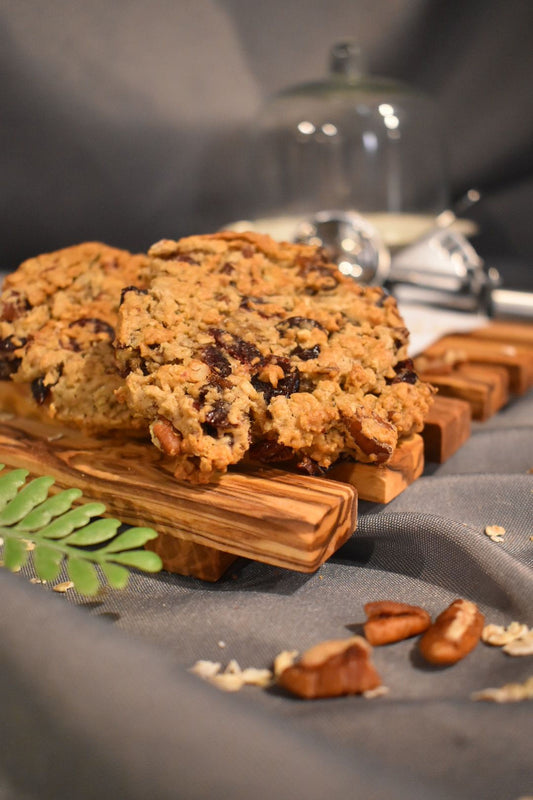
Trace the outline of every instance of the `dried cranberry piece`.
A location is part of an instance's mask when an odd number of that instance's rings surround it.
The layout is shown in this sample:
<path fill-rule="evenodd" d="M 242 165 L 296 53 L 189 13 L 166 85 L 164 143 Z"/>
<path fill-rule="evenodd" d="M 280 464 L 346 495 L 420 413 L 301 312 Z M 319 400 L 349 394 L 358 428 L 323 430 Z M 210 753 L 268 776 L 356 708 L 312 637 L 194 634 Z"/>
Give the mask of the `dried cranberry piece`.
<path fill-rule="evenodd" d="M 92 327 L 94 334 L 103 333 L 108 335 L 110 339 L 114 339 L 115 332 L 113 327 L 105 321 L 99 318 L 81 318 L 70 323 L 69 324 L 68 328 L 79 327 Z"/>
<path fill-rule="evenodd" d="M 249 453 L 252 460 L 264 463 L 272 463 L 289 461 L 294 457 L 293 449 L 276 441 L 270 441 L 266 440 L 255 444 L 250 449 Z"/>
<path fill-rule="evenodd" d="M 415 384 L 417 382 L 418 378 L 412 359 L 404 359 L 406 360 L 399 361 L 394 368 L 396 375 L 392 380 L 388 379 L 386 383 L 393 384 L 403 382 L 411 384 Z"/>
<path fill-rule="evenodd" d="M 160 254 L 156 257 L 163 261 L 174 261 L 186 263 L 193 265 L 198 265 L 199 262 L 191 256 L 179 253 L 180 252 L 173 252 L 171 253 L 166 253 Z"/>
<path fill-rule="evenodd" d="M 297 328 L 307 330 L 311 330 L 316 328 L 326 332 L 325 328 L 317 321 L 313 319 L 300 316 L 294 316 L 288 318 L 277 324 L 277 329 L 281 331 L 288 328 Z"/>
<path fill-rule="evenodd" d="M 401 348 L 409 339 L 409 332 L 407 328 L 403 327 L 396 327 L 395 330 L 399 333 L 394 339 L 394 345 L 397 350 Z"/>
<path fill-rule="evenodd" d="M 18 339 L 18 343 L 14 341 L 14 337 L 12 335 L 0 340 L 0 353 L 11 353 L 20 347 L 26 344 L 27 340 L 26 338 L 22 338 Z"/>
<path fill-rule="evenodd" d="M 250 366 L 263 364 L 263 358 L 257 347 L 253 344 L 244 340 L 237 336 L 221 329 L 214 328 L 209 330 L 210 335 L 214 337 L 216 343 L 226 351 L 230 355 L 242 363 Z"/>
<path fill-rule="evenodd" d="M 206 397 L 210 389 L 213 388 L 218 392 L 231 387 L 231 382 L 220 376 L 214 373 L 210 377 L 208 383 L 202 386 L 199 392 L 197 400 L 194 403 L 194 407 L 198 410 L 204 405 Z"/>
<path fill-rule="evenodd" d="M 177 254 L 177 260 L 181 262 L 193 265 L 198 265 L 199 262 L 191 256 L 183 254 Z"/>
<path fill-rule="evenodd" d="M 213 372 L 222 378 L 224 378 L 231 374 L 232 371 L 230 363 L 224 354 L 216 345 L 207 345 L 202 352 L 203 359 Z"/>
<path fill-rule="evenodd" d="M 44 384 L 44 378 L 40 377 L 31 382 L 31 391 L 34 398 L 39 405 L 42 405 L 47 399 L 50 393 L 50 386 Z"/>
<path fill-rule="evenodd" d="M 376 299 L 375 303 L 376 307 L 381 308 L 384 306 L 385 301 L 389 295 L 388 294 L 385 290 L 381 289 L 381 293 L 379 297 Z"/>
<path fill-rule="evenodd" d="M 287 358 L 274 356 L 269 359 L 270 363 L 274 363 L 282 367 L 285 374 L 283 378 L 279 380 L 276 387 L 269 383 L 261 380 L 256 376 L 252 377 L 252 384 L 256 390 L 260 392 L 264 395 L 265 401 L 268 405 L 273 397 L 282 395 L 287 397 L 294 393 L 298 392 L 300 388 L 300 373 L 297 367 L 291 368 L 291 361 Z"/>
<path fill-rule="evenodd" d="M 225 401 L 221 400 L 217 400 L 213 405 L 212 409 L 209 410 L 206 415 L 205 420 L 207 424 L 218 427 L 229 425 L 228 419 L 228 415 L 230 408 L 229 404 Z"/>
<path fill-rule="evenodd" d="M 8 380 L 12 374 L 14 374 L 18 369 L 21 363 L 21 358 L 12 358 L 8 359 L 2 358 L 0 361 L 0 380 Z"/>
<path fill-rule="evenodd" d="M 76 339 L 72 337 L 68 337 L 68 349 L 69 349 L 74 352 L 79 352 L 81 351 L 81 347 L 79 343 Z"/>
<path fill-rule="evenodd" d="M 314 287 L 309 287 L 310 291 L 315 292 L 319 289 L 326 290 L 330 290 L 335 289 L 339 282 L 340 278 L 336 268 L 324 260 L 324 254 L 319 251 L 314 257 L 310 258 L 303 257 L 299 261 L 298 272 L 300 276 L 313 282 L 313 278 L 321 277 L 320 286 Z"/>
<path fill-rule="evenodd" d="M 120 304 L 122 304 L 124 300 L 126 293 L 133 292 L 140 295 L 144 295 L 148 294 L 147 289 L 140 288 L 132 285 L 126 287 L 121 290 L 120 300 Z"/>
<path fill-rule="evenodd" d="M 223 390 L 231 387 L 231 382 L 220 376 L 215 374 L 214 374 L 209 377 L 208 385 L 215 387 L 219 391 Z"/>
<path fill-rule="evenodd" d="M 326 470 L 324 467 L 322 467 L 315 461 L 308 456 L 303 456 L 303 458 L 298 462 L 297 467 L 309 475 L 316 476 L 321 476 L 325 474 Z"/>
<path fill-rule="evenodd" d="M 254 308 L 257 305 L 263 305 L 267 302 L 264 298 L 253 296 L 243 295 L 240 304 L 240 308 L 247 310 L 258 310 Z"/>
<path fill-rule="evenodd" d="M 291 355 L 295 356 L 304 361 L 315 359 L 320 355 L 320 345 L 317 344 L 310 348 L 303 348 L 300 346 L 298 346 L 291 351 Z"/>
<path fill-rule="evenodd" d="M 216 439 L 227 433 L 227 428 L 234 427 L 228 420 L 228 415 L 230 408 L 229 404 L 222 400 L 217 400 L 212 407 L 206 414 L 205 421 L 201 426 L 204 434 Z"/>

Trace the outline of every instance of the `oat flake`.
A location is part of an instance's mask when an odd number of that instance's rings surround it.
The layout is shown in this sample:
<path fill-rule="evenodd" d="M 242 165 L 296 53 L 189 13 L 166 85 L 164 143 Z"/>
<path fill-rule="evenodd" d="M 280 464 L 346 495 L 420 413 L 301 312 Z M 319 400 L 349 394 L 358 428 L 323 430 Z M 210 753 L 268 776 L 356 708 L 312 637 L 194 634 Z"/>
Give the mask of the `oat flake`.
<path fill-rule="evenodd" d="M 490 688 L 475 692 L 471 695 L 471 699 L 475 701 L 488 701 L 500 703 L 516 702 L 533 699 L 533 675 L 522 684 L 518 683 L 510 683 L 497 688 Z"/>
<path fill-rule="evenodd" d="M 483 642 L 495 646 L 504 646 L 527 633 L 529 629 L 527 625 L 514 621 L 506 627 L 493 624 L 489 624 L 484 627 L 481 638 Z"/>

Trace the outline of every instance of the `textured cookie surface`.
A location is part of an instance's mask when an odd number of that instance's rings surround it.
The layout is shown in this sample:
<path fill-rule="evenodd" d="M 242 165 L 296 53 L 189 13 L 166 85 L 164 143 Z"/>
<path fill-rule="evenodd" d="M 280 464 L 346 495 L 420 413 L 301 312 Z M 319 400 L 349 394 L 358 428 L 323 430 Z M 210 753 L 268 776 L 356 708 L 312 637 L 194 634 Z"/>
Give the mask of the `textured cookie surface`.
<path fill-rule="evenodd" d="M 143 285 L 148 258 L 143 255 L 136 255 L 95 242 L 89 242 L 26 260 L 17 270 L 6 277 L 0 299 L 0 377 L 31 384 L 34 397 L 48 416 L 92 430 L 109 430 L 117 428 L 133 428 L 143 424 L 133 419 L 130 410 L 116 399 L 114 392 L 121 382 L 116 366 L 112 344 L 122 289 L 130 285 Z"/>
<path fill-rule="evenodd" d="M 153 442 L 173 459 L 176 477 L 207 482 L 245 457 L 264 462 L 293 460 L 309 472 L 320 472 L 342 456 L 364 461 L 384 462 L 390 458 L 399 438 L 420 430 L 431 399 L 431 388 L 419 380 L 407 356 L 408 334 L 394 300 L 377 287 L 362 288 L 344 276 L 315 247 L 275 242 L 266 236 L 227 232 L 158 243 L 150 249 L 152 278 L 148 288 L 123 292 L 115 343 L 117 356 L 125 381 L 118 393 L 135 413 L 149 420 Z"/>

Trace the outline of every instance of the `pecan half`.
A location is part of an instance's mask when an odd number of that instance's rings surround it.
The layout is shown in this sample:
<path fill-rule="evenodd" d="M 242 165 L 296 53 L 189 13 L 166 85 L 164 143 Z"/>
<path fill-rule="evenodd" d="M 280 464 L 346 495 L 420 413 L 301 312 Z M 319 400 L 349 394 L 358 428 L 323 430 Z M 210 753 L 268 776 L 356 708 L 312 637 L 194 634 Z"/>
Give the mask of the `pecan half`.
<path fill-rule="evenodd" d="M 302 656 L 299 661 L 283 670 L 277 679 L 281 686 L 297 696 L 308 699 L 335 697 L 344 695 L 359 694 L 378 687 L 382 682 L 370 659 L 372 649 L 366 640 L 359 636 L 355 636 L 348 639 L 324 641 L 307 650 Z"/>
<path fill-rule="evenodd" d="M 431 624 L 431 618 L 427 611 L 420 607 L 393 601 L 377 601 L 365 604 L 364 609 L 367 616 L 367 621 L 363 626 L 366 639 L 374 646 L 382 645 L 403 640 L 424 632 Z"/>
<path fill-rule="evenodd" d="M 479 610 L 475 603 L 462 599 L 457 599 L 441 613 L 420 639 L 419 648 L 422 655 L 429 663 L 440 665 L 446 665 L 455 663 L 463 658 L 474 649 L 480 640 L 484 624 L 484 616 Z"/>

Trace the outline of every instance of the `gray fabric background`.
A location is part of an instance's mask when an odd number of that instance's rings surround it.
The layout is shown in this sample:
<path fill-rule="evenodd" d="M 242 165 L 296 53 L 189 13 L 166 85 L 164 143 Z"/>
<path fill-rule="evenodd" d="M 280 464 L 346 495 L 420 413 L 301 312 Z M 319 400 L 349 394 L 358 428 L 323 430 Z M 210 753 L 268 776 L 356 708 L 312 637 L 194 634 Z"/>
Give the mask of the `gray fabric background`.
<path fill-rule="evenodd" d="M 372 700 L 359 697 L 303 702 L 275 689 L 246 688 L 227 695 L 187 672 L 198 658 L 226 663 L 235 657 L 242 666 L 268 667 L 282 649 L 304 649 L 323 639 L 348 636 L 361 629 L 364 602 L 385 598 L 422 605 L 435 616 L 458 595 L 476 601 L 490 622 L 506 624 L 515 619 L 533 625 L 533 476 L 527 472 L 533 464 L 532 394 L 516 401 L 495 418 L 475 427 L 471 440 L 445 465 L 428 464 L 424 476 L 386 507 L 361 501 L 359 525 L 353 537 L 315 575 L 304 575 L 240 559 L 216 585 L 165 573 L 154 576 L 133 575 L 129 588 L 88 602 L 71 591 L 61 596 L 40 585 L 30 585 L 26 574 L 0 573 L 0 705 L 2 712 L 0 751 L 0 799 L 5 800 L 50 800 L 58 798 L 295 798 L 351 797 L 360 800 L 400 798 L 516 800 L 533 792 L 531 703 L 503 705 L 472 702 L 470 692 L 528 678 L 532 673 L 532 657 L 512 658 L 484 644 L 452 668 L 437 669 L 420 660 L 414 640 L 374 649 L 374 661 L 390 693 Z M 505 542 L 494 543 L 482 532 L 488 523 L 506 527 Z"/>
<path fill-rule="evenodd" d="M 320 0 L 151 0 L 91 0 L 3 0 L 0 7 L 0 188 L 1 209 L 0 268 L 12 269 L 24 258 L 84 240 L 99 239 L 116 246 L 143 250 L 158 239 L 209 231 L 236 219 L 253 217 L 258 192 L 247 149 L 258 109 L 268 96 L 286 86 L 324 76 L 331 44 L 354 37 L 365 50 L 370 72 L 402 80 L 430 94 L 439 105 L 449 157 L 452 201 L 474 186 L 482 190 L 485 199 L 470 213 L 482 226 L 476 245 L 486 260 L 497 258 L 507 280 L 533 289 L 533 233 L 529 218 L 533 197 L 533 105 L 531 101 L 533 66 L 533 4 L 523 0 Z"/>
<path fill-rule="evenodd" d="M 470 701 L 470 692 L 532 675 L 531 657 L 514 659 L 483 645 L 451 669 L 432 669 L 419 660 L 413 640 L 376 650 L 374 658 L 390 694 L 373 700 L 357 697 L 311 702 L 298 701 L 281 692 L 251 687 L 226 695 L 187 672 L 196 659 L 238 660 L 241 666 L 267 667 L 281 649 L 303 649 L 325 638 L 347 636 L 360 629 L 365 601 L 386 598 L 421 604 L 435 615 L 458 595 L 477 601 L 489 621 L 505 624 L 516 618 L 533 626 L 533 475 L 533 397 L 530 393 L 475 430 L 469 442 L 444 466 L 428 464 L 424 476 L 386 508 L 361 502 L 359 527 L 348 543 L 314 575 L 307 576 L 241 560 L 215 585 L 169 574 L 133 576 L 130 587 L 90 603 L 71 591 L 64 596 L 28 582 L 29 572 L 13 575 L 0 569 L 0 800 L 141 800 L 247 798 L 390 800 L 514 800 L 533 793 L 531 702 L 503 706 Z M 421 0 L 269 0 L 126 1 L 6 0 L 0 6 L 0 184 L 1 212 L 0 268 L 7 270 L 36 253 L 93 238 L 133 249 L 144 249 L 159 237 L 204 232 L 251 212 L 255 185 L 246 163 L 247 130 L 264 98 L 286 85 L 323 75 L 328 49 L 335 40 L 356 36 L 366 50 L 372 71 L 403 79 L 433 94 L 447 122 L 453 197 L 476 184 L 485 198 L 472 214 L 483 226 L 476 245 L 485 258 L 497 262 L 510 286 L 533 288 L 532 164 L 533 106 L 531 99 L 533 4 L 521 0 L 448 2 Z M 492 522 L 508 529 L 503 544 L 491 543 L 482 530 Z"/>

